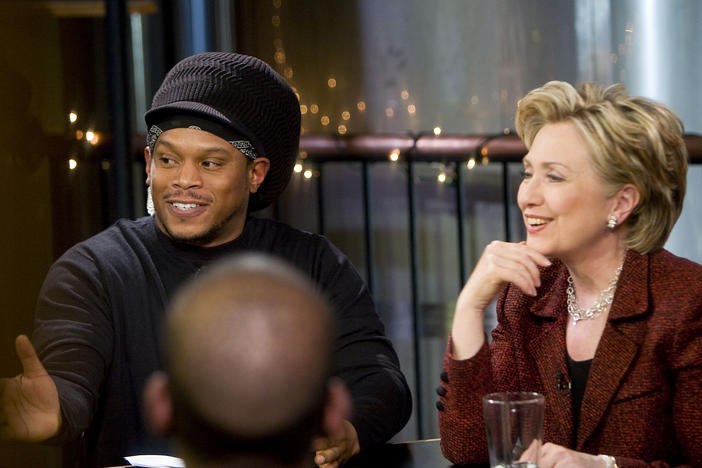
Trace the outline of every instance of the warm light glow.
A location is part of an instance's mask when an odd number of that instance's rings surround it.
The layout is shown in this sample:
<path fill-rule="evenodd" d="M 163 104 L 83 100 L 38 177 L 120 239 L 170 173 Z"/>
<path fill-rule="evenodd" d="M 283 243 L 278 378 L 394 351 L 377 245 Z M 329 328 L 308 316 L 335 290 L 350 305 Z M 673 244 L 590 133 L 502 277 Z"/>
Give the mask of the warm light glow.
<path fill-rule="evenodd" d="M 89 142 L 90 144 L 95 145 L 99 142 L 99 138 L 100 138 L 98 133 L 91 130 L 89 130 L 85 132 L 85 140 Z"/>
<path fill-rule="evenodd" d="M 282 3 L 282 0 L 273 0 L 273 6 L 276 8 L 280 8 Z"/>
<path fill-rule="evenodd" d="M 489 163 L 489 159 L 488 156 L 483 156 L 481 160 L 482 165 L 487 165 Z"/>
<path fill-rule="evenodd" d="M 319 108 L 318 105 L 314 104 L 313 104 L 311 105 L 310 106 L 310 111 L 312 114 L 316 114 L 319 112 Z"/>
<path fill-rule="evenodd" d="M 285 63 L 286 59 L 286 57 L 285 53 L 283 49 L 280 49 L 276 51 L 274 55 L 274 59 L 276 63 L 281 64 Z"/>
<path fill-rule="evenodd" d="M 294 172 L 297 173 L 301 173 L 303 169 L 303 165 L 300 163 L 296 163 L 294 166 Z"/>
<path fill-rule="evenodd" d="M 77 140 L 81 140 L 83 138 L 84 134 L 85 133 L 81 130 L 76 130 L 76 138 Z"/>
<path fill-rule="evenodd" d="M 439 126 L 435 126 L 433 130 L 434 135 L 439 136 L 441 134 L 442 130 Z"/>
<path fill-rule="evenodd" d="M 337 130 L 339 134 L 346 134 L 347 132 L 347 128 L 346 126 L 342 124 L 337 127 Z"/>
<path fill-rule="evenodd" d="M 398 149 L 393 149 L 389 155 L 389 157 L 388 155 L 390 161 L 394 162 L 398 161 L 400 153 L 400 150 Z"/>
<path fill-rule="evenodd" d="M 389 107 L 385 109 L 385 113 L 388 118 L 392 118 L 394 115 L 394 109 L 393 109 L 390 107 Z"/>
<path fill-rule="evenodd" d="M 70 112 L 69 115 L 69 119 L 70 123 L 74 123 L 77 121 L 78 117 L 77 113 L 75 112 Z"/>
<path fill-rule="evenodd" d="M 362 112 L 366 109 L 366 103 L 363 101 L 358 101 L 357 104 L 357 109 Z"/>
<path fill-rule="evenodd" d="M 416 108 L 414 104 L 409 104 L 407 108 L 408 112 L 410 115 L 414 115 L 416 112 Z"/>
<path fill-rule="evenodd" d="M 102 169 L 106 171 L 109 170 L 111 165 L 109 160 L 102 160 L 101 165 Z"/>
<path fill-rule="evenodd" d="M 308 155 L 309 154 L 305 151 L 300 151 L 299 154 L 301 158 L 302 159 L 306 159 Z"/>
<path fill-rule="evenodd" d="M 349 120 L 350 118 L 350 112 L 348 111 L 343 111 L 341 114 L 342 119 L 345 120 Z"/>
<path fill-rule="evenodd" d="M 306 179 L 310 179 L 311 178 L 313 174 L 311 170 L 305 170 L 303 174 Z"/>
<path fill-rule="evenodd" d="M 332 88 L 336 87 L 337 82 L 336 81 L 333 77 L 331 78 L 329 78 L 327 83 L 330 88 Z"/>
<path fill-rule="evenodd" d="M 300 111 L 302 115 L 304 115 L 308 112 L 308 108 L 307 106 L 303 104 L 304 105 L 300 105 Z"/>
<path fill-rule="evenodd" d="M 71 158 L 70 158 L 68 162 L 69 169 L 71 170 L 75 170 L 77 166 L 77 162 L 75 159 Z"/>
<path fill-rule="evenodd" d="M 280 16 L 276 15 L 274 15 L 271 19 L 272 25 L 275 27 L 279 27 L 280 25 Z"/>
<path fill-rule="evenodd" d="M 402 90 L 401 93 L 401 97 L 403 100 L 407 100 L 409 97 L 409 92 L 406 90 Z"/>
<path fill-rule="evenodd" d="M 512 131 L 508 128 L 504 128 L 503 131 L 503 132 L 505 135 L 509 135 L 511 132 Z"/>
<path fill-rule="evenodd" d="M 89 130 L 85 133 L 85 137 L 88 142 L 93 145 L 97 145 L 99 141 L 99 134 L 90 130 Z"/>
<path fill-rule="evenodd" d="M 488 154 L 488 148 L 485 146 L 483 146 L 480 151 L 480 154 L 483 156 L 487 156 Z"/>
<path fill-rule="evenodd" d="M 288 67 L 290 66 L 284 68 L 284 75 L 286 79 L 292 79 L 294 74 L 293 71 L 292 67 Z M 296 93 L 297 96 L 299 101 L 299 94 Z"/>
<path fill-rule="evenodd" d="M 467 163 L 467 168 L 468 170 L 472 170 L 475 166 L 476 162 L 474 158 L 470 158 Z"/>
<path fill-rule="evenodd" d="M 320 121 L 323 126 L 327 126 L 330 122 L 330 120 L 328 116 L 327 115 L 323 115 L 320 119 Z"/>
<path fill-rule="evenodd" d="M 442 172 L 438 174 L 437 179 L 440 183 L 445 183 L 446 179 L 446 174 L 443 172 Z"/>

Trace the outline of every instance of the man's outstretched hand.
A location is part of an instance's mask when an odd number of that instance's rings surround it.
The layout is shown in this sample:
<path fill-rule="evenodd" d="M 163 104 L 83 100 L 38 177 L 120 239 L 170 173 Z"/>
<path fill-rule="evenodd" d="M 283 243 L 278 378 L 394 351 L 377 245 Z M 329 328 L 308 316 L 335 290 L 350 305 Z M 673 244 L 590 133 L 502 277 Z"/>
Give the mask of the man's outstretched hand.
<path fill-rule="evenodd" d="M 28 337 L 20 334 L 15 341 L 16 353 L 20 360 L 23 369 L 22 373 L 12 378 L 0 378 L 0 438 L 31 442 L 43 441 L 57 434 L 61 425 L 61 413 L 57 389 L 54 382 L 38 358 L 34 349 Z"/>

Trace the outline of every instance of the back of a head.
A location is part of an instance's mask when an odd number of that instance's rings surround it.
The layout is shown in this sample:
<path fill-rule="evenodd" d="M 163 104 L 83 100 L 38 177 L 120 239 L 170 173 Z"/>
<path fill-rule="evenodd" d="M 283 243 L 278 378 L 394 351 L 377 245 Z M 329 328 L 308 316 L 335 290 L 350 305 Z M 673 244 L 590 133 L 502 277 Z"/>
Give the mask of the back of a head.
<path fill-rule="evenodd" d="M 327 305 L 305 278 L 277 260 L 260 255 L 247 255 L 225 261 L 209 269 L 179 293 L 170 309 L 166 324 L 165 349 L 170 377 L 174 391 L 176 435 L 186 452 L 202 457 L 230 458 L 238 452 L 249 456 L 269 450 L 282 461 L 293 461 L 307 453 L 312 436 L 319 430 L 319 421 L 331 364 L 333 331 L 332 318 Z"/>
<path fill-rule="evenodd" d="M 662 248 L 681 212 L 686 188 L 687 151 L 683 138 L 683 124 L 677 116 L 664 105 L 643 97 L 629 95 L 627 90 L 621 83 L 605 87 L 587 82 L 578 90 L 566 82 L 551 81 L 529 93 L 519 101 L 515 119 L 516 130 L 528 149 L 541 128 L 550 123 L 567 122 L 573 123 L 588 146 L 594 169 L 604 183 L 614 192 L 627 183 L 634 185 L 639 193 L 639 203 L 625 222 L 628 232 L 626 241 L 627 247 L 643 254 Z"/>

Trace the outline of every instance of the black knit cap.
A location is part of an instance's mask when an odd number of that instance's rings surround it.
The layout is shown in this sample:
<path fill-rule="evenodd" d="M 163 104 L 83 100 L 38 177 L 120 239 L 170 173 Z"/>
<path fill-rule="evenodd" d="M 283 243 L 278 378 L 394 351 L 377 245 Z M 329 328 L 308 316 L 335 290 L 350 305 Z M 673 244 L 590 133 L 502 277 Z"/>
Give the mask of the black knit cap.
<path fill-rule="evenodd" d="M 183 59 L 170 70 L 153 98 L 151 109 L 145 113 L 147 128 L 172 114 L 191 113 L 229 126 L 249 139 L 260 156 L 270 159 L 270 168 L 264 182 L 249 199 L 249 210 L 262 209 L 274 201 L 285 188 L 290 178 L 298 150 L 301 118 L 299 104 L 295 94 L 283 78 L 262 60 L 241 54 L 222 52 L 206 52 Z"/>

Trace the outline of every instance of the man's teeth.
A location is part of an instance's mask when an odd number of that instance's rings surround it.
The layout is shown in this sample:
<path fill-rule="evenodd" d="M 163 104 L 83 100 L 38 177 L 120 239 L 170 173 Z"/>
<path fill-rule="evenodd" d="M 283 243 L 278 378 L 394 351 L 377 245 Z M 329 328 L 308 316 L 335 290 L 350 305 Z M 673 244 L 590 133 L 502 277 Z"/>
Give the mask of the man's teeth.
<path fill-rule="evenodd" d="M 192 209 L 198 206 L 194 203 L 172 203 L 174 207 L 175 207 L 180 210 L 185 211 Z"/>
<path fill-rule="evenodd" d="M 539 225 L 546 224 L 548 221 L 544 219 L 538 218 L 527 218 L 527 223 L 530 225 Z"/>

